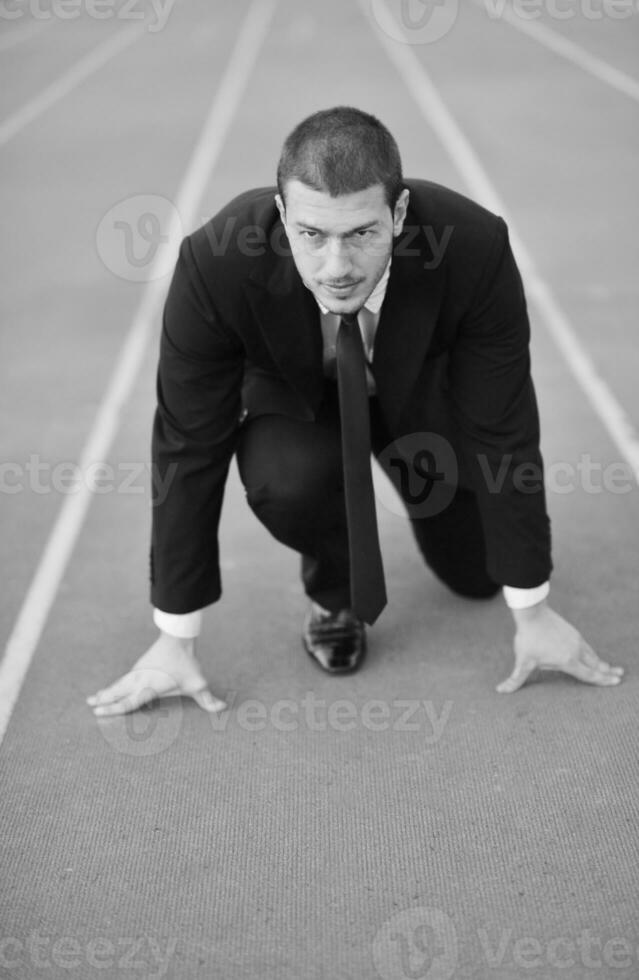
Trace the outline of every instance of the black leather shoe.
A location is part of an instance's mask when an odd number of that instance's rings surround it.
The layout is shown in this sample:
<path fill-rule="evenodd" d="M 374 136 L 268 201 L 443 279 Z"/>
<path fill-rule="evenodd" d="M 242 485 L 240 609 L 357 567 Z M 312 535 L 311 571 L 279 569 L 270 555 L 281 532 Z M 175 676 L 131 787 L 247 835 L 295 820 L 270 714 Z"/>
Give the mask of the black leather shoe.
<path fill-rule="evenodd" d="M 334 614 L 313 606 L 309 612 L 304 623 L 303 642 L 306 650 L 321 668 L 331 673 L 344 673 L 353 672 L 358 669 L 364 659 L 366 651 L 366 637 L 364 624 L 348 608 Z"/>

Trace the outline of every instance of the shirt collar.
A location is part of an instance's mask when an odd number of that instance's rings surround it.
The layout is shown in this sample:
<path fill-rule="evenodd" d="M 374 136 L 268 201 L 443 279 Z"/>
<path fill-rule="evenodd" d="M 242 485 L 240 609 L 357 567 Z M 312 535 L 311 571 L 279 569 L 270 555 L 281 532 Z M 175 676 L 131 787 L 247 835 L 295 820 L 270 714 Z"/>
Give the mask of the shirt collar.
<path fill-rule="evenodd" d="M 379 313 L 383 304 L 390 274 L 391 262 L 391 258 L 389 258 L 387 265 L 380 279 L 365 303 L 363 307 L 375 315 Z M 316 297 L 317 302 L 322 314 L 327 315 L 329 311 Z"/>

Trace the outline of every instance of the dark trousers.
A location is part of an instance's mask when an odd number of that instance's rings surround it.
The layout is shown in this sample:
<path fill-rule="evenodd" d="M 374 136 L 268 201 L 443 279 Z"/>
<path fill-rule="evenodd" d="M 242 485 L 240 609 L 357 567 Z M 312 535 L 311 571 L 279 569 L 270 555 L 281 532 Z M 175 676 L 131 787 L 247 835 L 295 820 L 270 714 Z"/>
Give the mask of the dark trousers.
<path fill-rule="evenodd" d="M 256 515 L 277 540 L 299 552 L 302 557 L 302 576 L 306 592 L 312 600 L 334 613 L 350 605 L 348 542 L 342 472 L 339 408 L 335 384 L 327 383 L 325 399 L 315 422 L 302 421 L 279 415 L 267 415 L 247 420 L 242 426 L 237 452 L 238 466 L 249 504 Z M 500 588 L 486 573 L 484 538 L 475 497 L 471 491 L 458 487 L 448 505 L 440 512 L 428 517 L 411 518 L 411 525 L 419 548 L 428 566 L 452 590 L 467 597 L 484 598 L 493 596 Z M 392 441 L 385 429 L 376 397 L 371 402 L 371 438 L 374 454 L 384 466 L 383 451 Z M 391 480 L 395 476 L 385 468 Z"/>

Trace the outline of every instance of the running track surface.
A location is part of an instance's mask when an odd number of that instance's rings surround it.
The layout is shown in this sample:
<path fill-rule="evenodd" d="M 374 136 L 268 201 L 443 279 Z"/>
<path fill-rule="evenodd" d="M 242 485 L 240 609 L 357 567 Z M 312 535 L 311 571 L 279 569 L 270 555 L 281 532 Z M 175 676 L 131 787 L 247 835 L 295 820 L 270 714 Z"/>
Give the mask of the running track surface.
<path fill-rule="evenodd" d="M 639 968 L 637 917 L 637 690 L 638 470 L 637 217 L 638 15 L 613 18 L 610 4 L 587 3 L 539 6 L 538 20 L 507 3 L 444 4 L 420 27 L 423 6 L 384 2 L 180 0 L 166 7 L 114 4 L 91 17 L 92 5 L 70 6 L 5 5 L 15 18 L 0 15 L 0 151 L 2 155 L 2 503 L 3 581 L 0 620 L 6 652 L 0 675 L 3 773 L 0 974 L 12 977 L 338 978 L 636 978 Z M 304 606 L 295 556 L 273 543 L 247 510 L 233 472 L 222 519 L 225 600 L 208 614 L 199 650 L 213 688 L 231 707 L 216 719 L 181 701 L 98 725 L 83 698 L 127 669 L 154 637 L 147 606 L 148 454 L 159 313 L 176 242 L 244 188 L 272 183 L 281 140 L 304 114 L 342 102 L 376 113 L 398 137 L 407 175 L 429 177 L 465 192 L 507 216 L 526 280 L 533 324 L 533 365 L 541 409 L 555 547 L 552 602 L 611 661 L 628 669 L 619 689 L 592 689 L 545 674 L 508 699 L 493 692 L 511 666 L 512 623 L 500 600 L 481 607 L 450 597 L 420 566 L 404 519 L 379 503 L 391 598 L 362 672 L 347 680 L 322 676 L 301 652 L 298 633 Z M 106 464 L 92 493 L 86 470 L 69 493 L 78 460 Z"/>

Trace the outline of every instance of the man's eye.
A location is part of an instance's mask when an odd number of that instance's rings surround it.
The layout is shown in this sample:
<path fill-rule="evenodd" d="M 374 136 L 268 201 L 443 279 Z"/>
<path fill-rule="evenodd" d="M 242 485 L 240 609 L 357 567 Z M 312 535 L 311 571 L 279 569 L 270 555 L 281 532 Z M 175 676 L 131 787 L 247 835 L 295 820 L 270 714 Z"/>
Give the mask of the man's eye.
<path fill-rule="evenodd" d="M 301 235 L 309 239 L 314 239 L 318 237 L 318 233 L 316 231 L 308 230 L 302 230 Z"/>
<path fill-rule="evenodd" d="M 360 239 L 365 239 L 371 236 L 373 233 L 371 229 L 367 229 L 363 230 L 358 230 L 355 235 Z"/>

